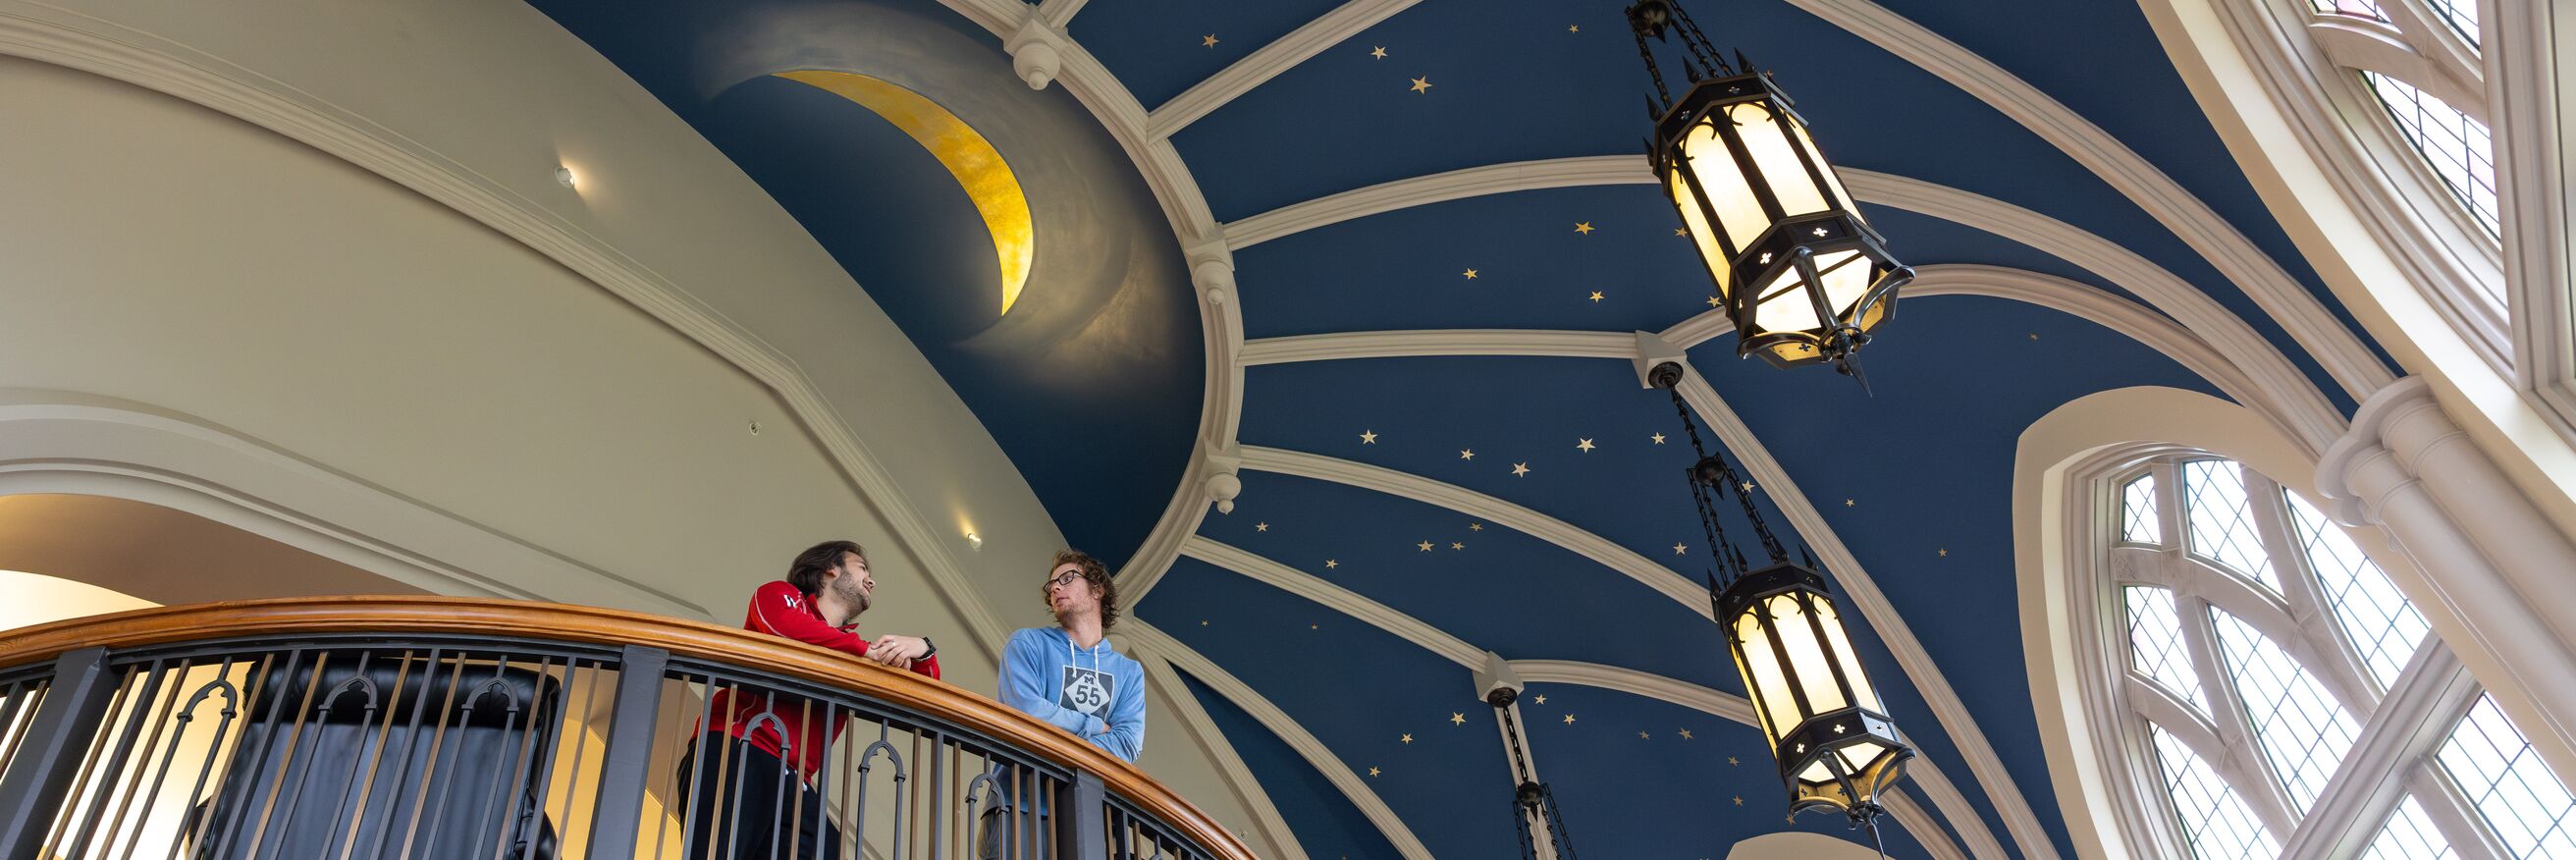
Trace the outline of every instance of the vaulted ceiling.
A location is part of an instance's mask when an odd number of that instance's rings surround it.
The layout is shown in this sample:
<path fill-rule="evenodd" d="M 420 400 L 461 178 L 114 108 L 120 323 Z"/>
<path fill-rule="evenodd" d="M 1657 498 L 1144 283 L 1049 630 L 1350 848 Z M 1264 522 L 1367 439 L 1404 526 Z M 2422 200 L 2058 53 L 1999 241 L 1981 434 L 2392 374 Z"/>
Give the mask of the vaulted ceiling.
<path fill-rule="evenodd" d="M 1679 474 L 1692 459 L 1672 400 L 1637 381 L 1634 331 L 1687 348 L 1702 434 L 1730 433 L 1770 524 L 1825 557 L 1841 591 L 1862 583 L 1885 600 L 1857 630 L 1896 717 L 1954 793 L 1913 781 L 1946 842 L 2035 858 L 2072 854 L 2032 715 L 2015 604 L 2010 487 L 2017 435 L 2049 410 L 2096 391 L 2151 384 L 2242 398 L 2249 382 L 2174 358 L 2139 337 L 2189 328 L 2232 363 L 2281 368 L 2252 387 L 2312 386 L 2319 411 L 2350 411 L 2338 374 L 2382 362 L 2296 254 L 2193 101 L 2134 2 L 1798 0 L 1693 4 L 1712 37 L 1775 72 L 1900 258 L 1926 273 L 1865 357 L 1875 395 L 1825 371 L 1783 372 L 1740 359 L 1708 311 L 1707 279 L 1638 155 L 1646 84 L 1617 0 L 1053 1 L 1091 77 L 1030 91 L 991 24 L 1014 4 L 915 0 L 701 0 L 634 4 L 533 0 L 700 130 L 784 205 L 904 327 L 1003 445 L 1070 539 L 1118 565 L 1138 557 L 1136 618 L 1206 659 L 1182 670 L 1312 857 L 1400 857 L 1408 840 L 1442 857 L 1514 856 L 1506 759 L 1469 678 L 1480 651 L 1513 660 L 1533 682 L 1522 706 L 1534 753 L 1582 850 L 1600 857 L 1717 857 L 1735 840 L 1790 828 L 1843 834 L 1840 821 L 1782 821 L 1780 789 L 1759 735 L 1688 691 L 1742 694 L 1697 588 L 1709 556 Z M 984 134 L 1027 182 L 1039 239 L 1027 310 L 993 313 L 994 249 L 966 196 L 917 145 L 863 107 L 771 75 L 808 68 L 868 73 L 928 95 Z M 1184 249 L 1210 237 L 1175 234 L 1169 188 L 1135 162 L 1136 136 L 1171 148 L 1232 253 L 1234 298 L 1208 316 L 1192 292 Z M 1230 514 L 1166 516 L 1200 448 L 1234 443 L 1242 486 Z M 2314 310 L 2297 339 L 2266 307 Z M 1370 202 L 1336 207 L 1299 205 L 1375 186 Z M 1145 124 L 1096 114 L 1132 96 Z M 1916 834 L 1896 833 L 1895 854 L 1925 857 Z M 2356 344 L 2321 361 L 2307 347 L 2327 340 Z"/>

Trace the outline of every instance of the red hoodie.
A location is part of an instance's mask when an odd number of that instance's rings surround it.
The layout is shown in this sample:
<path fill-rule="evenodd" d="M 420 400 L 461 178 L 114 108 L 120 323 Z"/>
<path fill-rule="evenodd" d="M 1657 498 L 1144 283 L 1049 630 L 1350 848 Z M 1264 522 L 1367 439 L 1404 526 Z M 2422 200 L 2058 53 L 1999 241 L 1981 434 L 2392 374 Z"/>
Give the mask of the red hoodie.
<path fill-rule="evenodd" d="M 798 769 L 810 780 L 820 769 L 828 743 L 838 737 L 848 716 L 830 720 L 829 730 L 807 722 L 809 712 L 814 723 L 824 722 L 825 704 L 781 696 L 773 707 L 767 694 L 745 690 L 738 697 L 728 690 L 719 692 L 710 703 L 708 714 L 729 714 L 726 732 L 775 757 L 780 757 L 782 732 L 764 720 L 755 730 L 748 727 L 766 708 L 785 729 L 797 737 Z M 751 599 L 744 626 L 748 630 L 772 635 L 865 657 L 870 644 L 851 630 L 856 625 L 835 628 L 822 620 L 813 598 L 786 581 L 773 581 L 759 587 Z M 936 656 L 913 662 L 912 671 L 937 679 L 941 675 Z"/>

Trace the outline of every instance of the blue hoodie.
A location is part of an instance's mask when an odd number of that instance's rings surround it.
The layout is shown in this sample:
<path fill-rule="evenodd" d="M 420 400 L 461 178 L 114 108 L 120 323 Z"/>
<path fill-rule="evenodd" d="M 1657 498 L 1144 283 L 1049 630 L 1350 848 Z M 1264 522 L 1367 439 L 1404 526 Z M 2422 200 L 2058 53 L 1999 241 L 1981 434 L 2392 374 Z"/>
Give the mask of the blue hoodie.
<path fill-rule="evenodd" d="M 1006 643 L 1001 662 L 999 700 L 1078 736 L 1122 759 L 1133 763 L 1141 750 L 1145 724 L 1145 691 L 1141 664 L 1114 651 L 1105 639 L 1089 650 L 1074 646 L 1068 634 L 1056 627 L 1017 630 Z"/>

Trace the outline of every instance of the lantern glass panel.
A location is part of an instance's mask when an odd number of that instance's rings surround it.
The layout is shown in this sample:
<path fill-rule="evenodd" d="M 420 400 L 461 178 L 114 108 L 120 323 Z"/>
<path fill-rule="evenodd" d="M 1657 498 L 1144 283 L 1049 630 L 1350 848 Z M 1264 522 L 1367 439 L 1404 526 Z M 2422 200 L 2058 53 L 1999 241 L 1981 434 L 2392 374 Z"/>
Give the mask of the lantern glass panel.
<path fill-rule="evenodd" d="M 1866 773 L 1869 767 L 1888 751 L 1887 746 L 1874 742 L 1863 742 L 1837 749 L 1835 753 L 1842 758 L 1844 768 L 1847 773 L 1856 774 Z"/>
<path fill-rule="evenodd" d="M 1819 169 L 1827 184 L 1833 207 L 1853 213 L 1854 218 L 1859 218 L 1857 210 L 1831 164 L 1823 158 L 1802 124 L 1793 118 L 1787 124 L 1795 136 L 1798 146 Z"/>
<path fill-rule="evenodd" d="M 1824 326 L 1817 316 L 1797 271 L 1793 266 L 1776 269 L 1771 279 L 1761 285 L 1754 295 L 1758 303 L 1754 315 L 1754 328 L 1761 332 L 1786 332 L 1819 330 Z"/>
<path fill-rule="evenodd" d="M 1850 706 L 1834 678 L 1834 669 L 1816 630 L 1815 620 L 1808 617 L 1808 602 L 1802 592 L 1774 596 L 1765 601 L 1795 683 L 1806 698 L 1809 708 L 1802 718 Z"/>
<path fill-rule="evenodd" d="M 1679 147 L 1685 169 L 1690 171 L 1706 203 L 1715 213 L 1729 243 L 1740 249 L 1769 227 L 1770 219 L 1762 209 L 1749 184 L 1751 178 L 1744 175 L 1716 125 L 1720 117 L 1713 116 L 1697 122 L 1683 135 Z"/>
<path fill-rule="evenodd" d="M 1885 709 L 1865 673 L 1860 668 L 1860 664 L 1850 643 L 1847 632 L 1839 618 L 1836 606 L 1830 600 L 1818 599 L 1813 602 L 1828 638 L 1833 658 L 1844 671 L 1857 707 L 1884 713 Z"/>
<path fill-rule="evenodd" d="M 1763 612 L 1756 610 L 1743 613 L 1735 620 L 1736 637 L 1743 650 L 1742 660 L 1749 692 L 1761 708 L 1775 743 L 1781 733 L 1794 729 L 1803 719 L 1796 706 L 1796 699 L 1784 674 L 1780 657 L 1771 644 Z"/>
<path fill-rule="evenodd" d="M 1672 199 L 1679 202 L 1678 208 L 1688 233 L 1711 272 L 1720 301 L 1724 301 L 1731 282 L 1732 261 L 1718 241 L 1687 182 L 1681 173 L 1677 171 L 1671 175 L 1670 188 Z"/>
<path fill-rule="evenodd" d="M 1724 112 L 1736 124 L 1759 181 L 1769 188 L 1779 205 L 1784 218 L 1827 211 L 1833 204 L 1808 175 L 1795 123 L 1787 120 L 1767 102 L 1747 102 L 1728 106 Z"/>

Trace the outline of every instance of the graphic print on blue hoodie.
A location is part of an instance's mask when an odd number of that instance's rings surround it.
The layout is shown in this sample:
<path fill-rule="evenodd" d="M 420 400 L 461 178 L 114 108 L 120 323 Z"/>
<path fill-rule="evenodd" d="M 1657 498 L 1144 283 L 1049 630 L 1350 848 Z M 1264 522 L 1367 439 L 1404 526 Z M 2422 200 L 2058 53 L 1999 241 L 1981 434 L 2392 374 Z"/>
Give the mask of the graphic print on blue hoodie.
<path fill-rule="evenodd" d="M 1144 681 L 1141 664 L 1114 651 L 1105 638 L 1089 650 L 1074 645 L 1067 633 L 1056 627 L 1018 629 L 1007 641 L 1001 660 L 999 700 L 1006 704 L 1072 733 L 1131 764 L 1141 750 L 1145 724 Z M 998 809 L 1013 809 L 1016 792 L 1002 780 Z"/>

